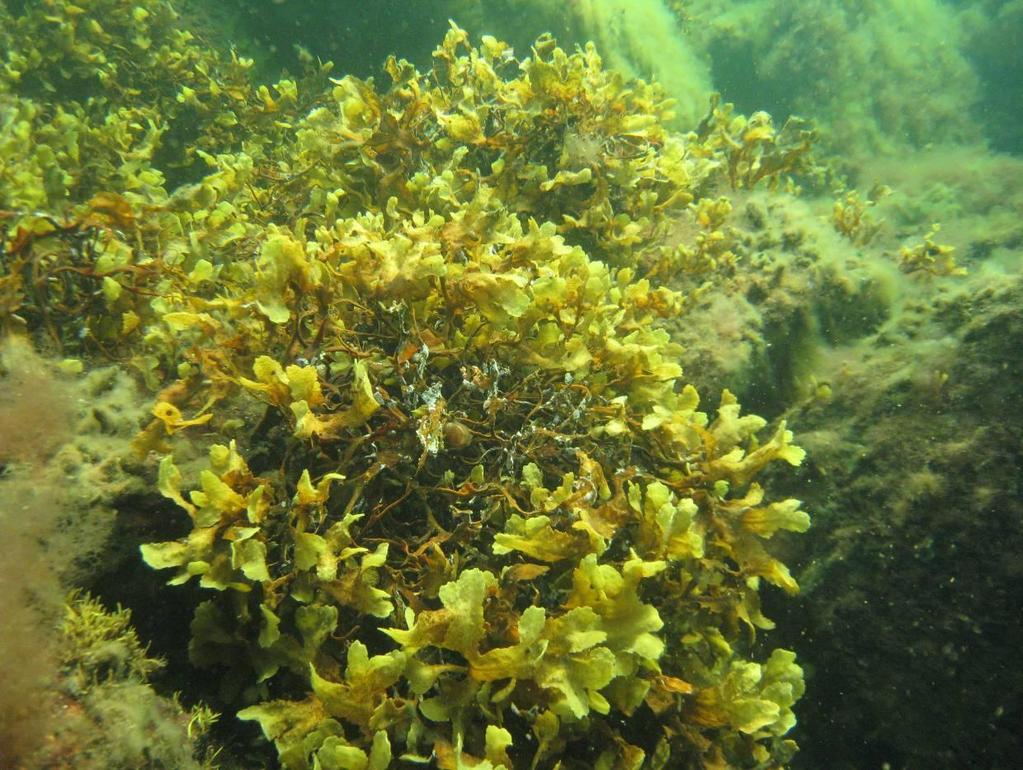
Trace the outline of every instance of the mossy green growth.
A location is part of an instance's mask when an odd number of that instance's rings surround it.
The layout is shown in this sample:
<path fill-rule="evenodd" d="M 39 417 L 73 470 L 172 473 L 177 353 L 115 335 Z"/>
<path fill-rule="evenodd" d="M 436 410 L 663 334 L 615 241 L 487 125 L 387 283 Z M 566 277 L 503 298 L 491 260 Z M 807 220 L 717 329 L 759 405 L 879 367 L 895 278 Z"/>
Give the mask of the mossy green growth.
<path fill-rule="evenodd" d="M 131 613 L 125 609 L 108 610 L 88 594 L 75 593 L 67 598 L 57 646 L 62 671 L 55 694 L 61 711 L 45 744 L 22 765 L 26 767 L 55 767 L 73 763 L 76 768 L 153 769 L 172 767 L 188 770 L 215 769 L 215 750 L 207 743 L 208 732 L 219 716 L 202 703 L 186 710 L 175 697 L 162 697 L 149 684 L 150 677 L 164 666 L 164 661 L 150 656 L 131 625 Z"/>
<path fill-rule="evenodd" d="M 96 600 L 87 594 L 76 594 L 71 596 L 66 604 L 61 630 L 63 640 L 62 663 L 70 672 L 76 687 L 84 691 L 90 687 L 112 679 L 133 679 L 143 682 L 165 665 L 161 659 L 149 657 L 131 625 L 131 613 L 119 607 L 111 613 Z"/>
<path fill-rule="evenodd" d="M 728 143 L 666 130 L 670 106 L 655 86 L 631 83 L 604 69 L 593 47 L 569 53 L 544 36 L 525 59 L 490 37 L 475 47 L 453 26 L 425 74 L 396 58 L 387 63 L 388 88 L 345 76 L 302 106 L 283 98 L 233 115 L 247 133 L 240 147 L 195 151 L 210 167 L 200 180 L 146 205 L 117 191 L 82 201 L 67 219 L 18 213 L 5 240 L 2 319 L 85 355 L 116 354 L 157 392 L 152 420 L 135 440 L 140 457 L 151 459 L 155 490 L 187 514 L 192 530 L 180 540 L 143 545 L 142 557 L 178 585 L 196 578 L 211 597 L 196 608 L 189 651 L 193 663 L 220 673 L 223 696 L 260 724 L 288 770 L 430 761 L 439 767 L 639 767 L 647 757 L 708 767 L 779 765 L 792 751 L 782 735 L 798 693 L 799 667 L 750 661 L 754 630 L 771 627 L 758 608 L 761 579 L 793 592 L 796 583 L 764 543 L 777 529 L 802 530 L 809 524 L 797 501 L 770 501 L 755 480 L 768 464 L 803 460 L 784 424 L 760 439 L 766 421 L 744 414 L 726 391 L 715 416 L 702 411 L 663 322 L 685 306 L 686 297 L 653 279 L 669 217 L 698 199 L 703 181 L 756 183 L 786 168 L 759 150 L 734 160 Z M 64 303 L 56 303 L 33 280 L 67 272 Z M 69 335 L 61 322 L 75 312 L 85 331 Z"/>

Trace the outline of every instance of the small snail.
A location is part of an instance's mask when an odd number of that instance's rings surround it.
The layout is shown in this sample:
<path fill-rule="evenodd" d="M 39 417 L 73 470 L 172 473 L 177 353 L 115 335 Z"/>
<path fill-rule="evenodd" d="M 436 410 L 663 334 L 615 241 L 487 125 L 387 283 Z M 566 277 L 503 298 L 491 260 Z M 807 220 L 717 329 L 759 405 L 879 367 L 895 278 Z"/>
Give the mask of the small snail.
<path fill-rule="evenodd" d="M 467 447 L 472 443 L 473 437 L 472 431 L 465 425 L 458 421 L 448 421 L 443 426 L 443 435 L 445 446 L 452 449 L 461 449 Z"/>

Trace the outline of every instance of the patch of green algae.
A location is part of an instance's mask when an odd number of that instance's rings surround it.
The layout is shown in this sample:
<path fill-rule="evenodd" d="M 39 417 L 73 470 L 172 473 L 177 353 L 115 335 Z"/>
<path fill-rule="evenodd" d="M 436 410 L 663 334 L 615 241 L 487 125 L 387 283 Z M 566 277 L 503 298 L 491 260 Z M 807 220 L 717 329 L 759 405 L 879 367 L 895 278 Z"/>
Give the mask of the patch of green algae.
<path fill-rule="evenodd" d="M 156 490 L 188 514 L 192 531 L 180 540 L 144 545 L 141 556 L 177 585 L 195 579 L 210 595 L 194 612 L 190 657 L 221 674 L 222 694 L 275 743 L 284 768 L 382 768 L 412 762 L 445 767 L 781 767 L 796 747 L 786 738 L 803 682 L 793 654 L 776 649 L 763 664 L 749 659 L 754 632 L 772 627 L 758 607 L 762 580 L 794 593 L 797 584 L 764 543 L 779 529 L 805 531 L 810 521 L 794 499 L 770 502 L 755 479 L 768 464 L 803 460 L 786 427 L 746 414 L 726 390 L 714 415 L 705 413 L 677 363 L 680 351 L 663 326 L 688 300 L 657 277 L 722 256 L 696 242 L 663 247 L 673 217 L 691 210 L 711 230 L 715 222 L 705 190 L 773 185 L 803 164 L 810 136 L 775 131 L 765 113 L 742 119 L 716 104 L 699 132 L 682 137 L 664 128 L 672 109 L 657 86 L 627 81 L 604 68 L 593 46 L 569 54 L 543 36 L 525 59 L 491 37 L 474 47 L 453 25 L 425 73 L 396 58 L 387 62 L 388 87 L 350 77 L 326 80 L 327 65 L 267 88 L 248 81 L 245 61 L 207 51 L 175 27 L 169 5 L 102 0 L 75 5 L 54 1 L 3 23 L 7 49 L 0 105 L 25 153 L 6 152 L 0 324 L 86 360 L 118 359 L 156 393 L 151 421 L 134 440 Z M 121 34 L 132 55 L 107 47 L 106 17 L 133 20 Z M 164 168 L 177 168 L 192 180 L 168 192 Z M 128 66 L 134 55 L 153 58 L 137 71 Z"/>
<path fill-rule="evenodd" d="M 180 768 L 184 770 L 205 770 L 217 767 L 214 749 L 207 744 L 207 732 L 219 716 L 206 706 L 184 709 L 176 698 L 159 696 L 148 680 L 165 665 L 163 660 L 151 657 L 132 627 L 130 611 L 119 608 L 110 612 L 88 594 L 73 593 L 66 601 L 56 642 L 60 671 L 53 684 L 54 712 L 45 741 L 33 754 L 15 759 L 14 768 L 63 767 L 72 761 L 75 767 L 87 768 L 137 769 Z"/>

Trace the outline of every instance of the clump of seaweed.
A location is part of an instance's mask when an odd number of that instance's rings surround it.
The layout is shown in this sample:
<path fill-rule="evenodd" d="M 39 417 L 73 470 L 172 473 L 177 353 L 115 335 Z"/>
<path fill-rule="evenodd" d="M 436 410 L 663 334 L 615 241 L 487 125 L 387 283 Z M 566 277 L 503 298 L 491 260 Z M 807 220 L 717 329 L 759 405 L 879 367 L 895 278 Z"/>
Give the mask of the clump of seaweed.
<path fill-rule="evenodd" d="M 954 254 L 955 250 L 952 246 L 935 242 L 935 237 L 940 229 L 940 225 L 933 224 L 920 243 L 901 247 L 897 254 L 897 260 L 902 271 L 910 274 L 921 273 L 933 276 L 962 276 L 967 274 L 967 269 L 957 263 Z"/>
<path fill-rule="evenodd" d="M 762 664 L 751 659 L 755 633 L 772 627 L 759 608 L 761 582 L 795 593 L 797 584 L 765 544 L 779 530 L 804 531 L 810 522 L 797 500 L 771 501 L 756 479 L 771 462 L 799 464 L 803 456 L 783 422 L 770 430 L 726 391 L 712 415 L 684 379 L 663 320 L 679 312 L 687 297 L 645 275 L 674 216 L 692 203 L 710 228 L 727 216 L 727 203 L 700 203 L 701 183 L 719 177 L 735 188 L 769 184 L 798 169 L 811 137 L 774 131 L 765 115 L 741 123 L 720 111 L 702 134 L 681 137 L 665 129 L 671 108 L 657 87 L 625 80 L 604 68 L 593 46 L 569 54 L 543 36 L 524 60 L 492 37 L 475 46 L 453 25 L 425 73 L 394 57 L 386 64 L 390 87 L 346 76 L 315 97 L 262 95 L 250 110 L 211 111 L 239 132 L 214 152 L 194 146 L 208 173 L 168 195 L 158 185 L 134 195 L 115 173 L 59 214 L 12 210 L 3 244 L 3 323 L 88 360 L 116 358 L 157 392 L 150 420 L 133 441 L 138 458 L 154 471 L 154 487 L 191 519 L 187 537 L 142 546 L 145 562 L 211 592 L 195 609 L 189 653 L 193 664 L 220 672 L 222 697 L 274 741 L 286 769 L 386 767 L 396 758 L 443 767 L 560 767 L 778 766 L 792 754 L 793 705 L 803 691 L 801 671 L 788 651 L 774 650 Z M 207 89 L 224 91 L 210 68 Z"/>
<path fill-rule="evenodd" d="M 720 159 L 724 167 L 728 183 L 732 190 L 751 189 L 763 180 L 770 189 L 776 189 L 780 183 L 792 185 L 793 175 L 813 171 L 811 152 L 816 136 L 808 121 L 794 116 L 788 118 L 780 129 L 776 128 L 770 115 L 762 111 L 746 116 L 736 114 L 732 103 L 721 104 L 719 94 L 713 94 L 709 111 L 695 131 L 700 146 L 713 157 Z"/>
<path fill-rule="evenodd" d="M 876 238 L 884 223 L 875 217 L 872 211 L 879 201 L 891 194 L 890 188 L 879 184 L 863 198 L 858 190 L 847 191 L 835 201 L 832 210 L 832 224 L 836 230 L 854 244 L 864 246 L 870 243 Z"/>

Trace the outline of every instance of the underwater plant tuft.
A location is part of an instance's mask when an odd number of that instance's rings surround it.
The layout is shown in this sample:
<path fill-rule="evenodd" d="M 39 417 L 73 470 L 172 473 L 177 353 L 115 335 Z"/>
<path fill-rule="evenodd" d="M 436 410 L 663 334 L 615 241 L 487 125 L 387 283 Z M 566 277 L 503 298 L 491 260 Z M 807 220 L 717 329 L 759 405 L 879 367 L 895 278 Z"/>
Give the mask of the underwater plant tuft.
<path fill-rule="evenodd" d="M 593 46 L 567 53 L 546 35 L 522 58 L 493 37 L 476 46 L 453 24 L 426 72 L 391 57 L 385 87 L 349 76 L 325 82 L 326 67 L 271 88 L 251 86 L 237 57 L 226 60 L 181 37 L 168 61 L 206 63 L 172 92 L 155 88 L 152 109 L 192 121 L 173 149 L 192 177 L 167 193 L 158 160 L 168 148 L 157 125 L 112 153 L 110 140 L 97 135 L 97 159 L 132 156 L 132 168 L 67 164 L 62 207 L 31 186 L 5 200 L 0 323 L 74 356 L 119 360 L 155 392 L 151 416 L 132 444 L 156 491 L 188 516 L 187 536 L 141 546 L 142 558 L 177 586 L 195 580 L 206 593 L 191 622 L 190 660 L 220 677 L 222 699 L 275 743 L 284 768 L 386 768 L 397 762 L 434 763 L 439 767 L 769 767 L 786 762 L 802 674 L 791 653 L 775 649 L 762 664 L 750 659 L 755 633 L 772 627 L 759 608 L 762 581 L 794 593 L 798 585 L 766 543 L 778 530 L 805 531 L 810 521 L 796 500 L 771 501 L 756 479 L 769 464 L 803 461 L 787 428 L 744 413 L 727 390 L 711 414 L 685 380 L 664 320 L 679 314 L 688 297 L 655 279 L 666 258 L 658 239 L 690 204 L 712 232 L 729 212 L 726 201 L 705 199 L 703 182 L 724 181 L 734 189 L 776 183 L 799 170 L 812 136 L 797 126 L 775 131 L 765 114 L 742 120 L 714 104 L 711 121 L 690 137 L 668 131 L 671 106 L 658 88 L 608 72 Z M 59 34 L 90 24 L 110 1 L 60 7 Z M 724 247 L 691 244 L 677 253 L 703 265 L 730 261 Z M 100 92 L 125 72 L 69 58 L 96 75 Z M 4 99 L 29 110 L 28 88 L 9 75 Z M 170 34 L 145 3 L 132 16 L 154 34 Z M 74 121 L 96 128 L 83 104 L 70 105 Z M 45 130 L 38 116 L 24 121 L 26 135 Z"/>

